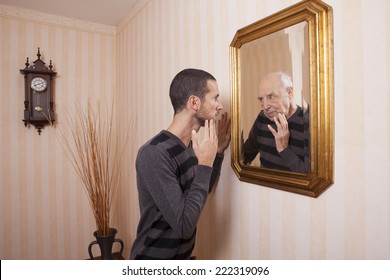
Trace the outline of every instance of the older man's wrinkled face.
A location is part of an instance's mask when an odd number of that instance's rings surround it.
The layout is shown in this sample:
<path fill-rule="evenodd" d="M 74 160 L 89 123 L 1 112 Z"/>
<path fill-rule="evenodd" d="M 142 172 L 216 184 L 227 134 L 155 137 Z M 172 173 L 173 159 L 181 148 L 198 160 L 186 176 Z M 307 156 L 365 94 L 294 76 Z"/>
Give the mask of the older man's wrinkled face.
<path fill-rule="evenodd" d="M 279 113 L 283 114 L 288 118 L 292 115 L 291 110 L 291 105 L 293 101 L 293 90 L 291 87 L 285 88 L 277 76 L 268 76 L 259 83 L 259 93 L 258 98 L 261 104 L 263 110 L 266 117 L 273 121 L 273 118 Z"/>

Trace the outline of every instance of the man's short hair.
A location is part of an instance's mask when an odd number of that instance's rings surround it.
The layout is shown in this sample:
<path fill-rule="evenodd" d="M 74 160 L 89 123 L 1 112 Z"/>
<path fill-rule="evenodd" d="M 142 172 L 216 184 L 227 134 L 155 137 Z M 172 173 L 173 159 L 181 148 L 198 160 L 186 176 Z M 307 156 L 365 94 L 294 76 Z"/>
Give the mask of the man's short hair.
<path fill-rule="evenodd" d="M 174 111 L 175 115 L 176 114 L 183 110 L 187 104 L 188 98 L 192 95 L 199 97 L 202 100 L 205 95 L 209 90 L 207 84 L 208 80 L 216 80 L 211 74 L 203 70 L 188 68 L 190 69 L 185 69 L 178 73 L 171 82 L 169 94 Z"/>

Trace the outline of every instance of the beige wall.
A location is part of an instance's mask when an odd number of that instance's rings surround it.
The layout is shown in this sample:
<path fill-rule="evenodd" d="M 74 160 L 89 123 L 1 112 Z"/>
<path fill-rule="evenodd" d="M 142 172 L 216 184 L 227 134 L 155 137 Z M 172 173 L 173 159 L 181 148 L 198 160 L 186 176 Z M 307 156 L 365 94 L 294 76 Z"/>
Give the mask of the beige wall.
<path fill-rule="evenodd" d="M 89 205 L 80 182 L 57 140 L 57 133 L 64 123 L 66 111 L 72 112 L 72 108 L 77 102 L 86 103 L 88 97 L 92 100 L 102 97 L 112 100 L 116 82 L 116 52 L 115 29 L 97 25 L 91 26 L 85 23 L 37 13 L 24 14 L 22 10 L 3 9 L 0 15 L 1 60 L 0 77 L 1 100 L 0 175 L 1 194 L 0 199 L 0 259 L 75 259 L 87 257 L 86 246 L 92 241 L 95 225 Z M 52 60 L 57 76 L 55 80 L 55 106 L 56 118 L 55 127 L 45 127 L 40 136 L 33 126 L 26 130 L 23 123 L 24 79 L 19 70 L 25 68 L 26 56 L 30 62 L 37 60 L 37 47 L 40 47 L 42 58 L 47 64 Z"/>
<path fill-rule="evenodd" d="M 136 126 L 132 134 L 132 141 L 124 165 L 126 172 L 121 185 L 114 223 L 126 245 L 125 257 L 134 238 L 139 214 L 134 169 L 134 159 L 139 146 L 170 123 L 173 113 L 168 96 L 169 83 L 175 74 L 183 68 L 196 67 L 210 71 L 218 80 L 221 98 L 226 110 L 230 109 L 229 45 L 237 29 L 297 2 L 292 0 L 263 0 L 164 1 L 150 0 L 118 25 L 115 36 L 110 30 L 63 23 L 41 22 L 33 18 L 11 16 L 4 12 L 0 14 L 1 55 L 0 84 L 2 101 L 0 182 L 1 186 L 0 207 L 0 259 L 81 259 L 87 257 L 87 245 L 93 240 L 94 222 L 79 182 L 62 151 L 55 136 L 66 106 L 89 96 L 101 96 L 117 89 L 117 113 L 126 121 L 117 128 L 121 136 L 133 112 L 136 119 Z M 226 153 L 220 183 L 209 199 L 199 225 L 196 252 L 199 259 L 390 259 L 390 253 L 390 92 L 389 88 L 390 60 L 390 2 L 385 0 L 366 1 L 328 0 L 334 10 L 335 78 L 335 184 L 317 199 L 300 196 L 238 181 L 230 166 L 230 152 Z M 33 128 L 26 129 L 21 121 L 23 108 L 23 81 L 19 69 L 23 67 L 26 56 L 35 57 L 37 45 L 41 47 L 45 60 L 52 59 L 59 74 L 56 83 L 56 102 L 58 127 L 44 129 L 40 137 Z"/>

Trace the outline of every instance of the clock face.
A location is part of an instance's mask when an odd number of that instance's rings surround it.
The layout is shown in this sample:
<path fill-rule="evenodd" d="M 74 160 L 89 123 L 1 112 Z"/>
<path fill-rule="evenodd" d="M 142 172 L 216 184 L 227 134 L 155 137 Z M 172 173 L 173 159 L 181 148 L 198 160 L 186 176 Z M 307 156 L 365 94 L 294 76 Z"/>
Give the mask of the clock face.
<path fill-rule="evenodd" d="M 47 81 L 44 79 L 40 77 L 36 77 L 32 79 L 31 84 L 31 88 L 36 91 L 39 92 L 44 91 L 47 87 Z"/>

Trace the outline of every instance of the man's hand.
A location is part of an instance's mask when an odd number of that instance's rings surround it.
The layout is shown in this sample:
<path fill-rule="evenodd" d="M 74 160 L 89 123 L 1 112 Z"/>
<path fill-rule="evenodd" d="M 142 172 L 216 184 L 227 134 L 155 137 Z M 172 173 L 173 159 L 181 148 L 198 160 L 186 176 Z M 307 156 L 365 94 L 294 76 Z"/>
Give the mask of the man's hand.
<path fill-rule="evenodd" d="M 230 118 L 229 118 L 227 113 L 226 112 L 221 115 L 221 119 L 218 120 L 217 131 L 218 129 L 218 153 L 222 154 L 229 145 L 231 137 L 231 133 Z"/>
<path fill-rule="evenodd" d="M 274 121 L 277 127 L 277 130 L 273 129 L 271 125 L 268 125 L 269 130 L 271 131 L 275 139 L 276 144 L 276 148 L 279 153 L 288 147 L 289 137 L 290 135 L 288 127 L 288 123 L 286 118 L 285 115 L 278 113 L 277 118 L 275 115 L 274 120 Z"/>
<path fill-rule="evenodd" d="M 206 165 L 212 167 L 217 152 L 218 146 L 218 140 L 216 131 L 214 121 L 213 119 L 205 121 L 204 130 L 204 137 L 202 141 L 198 140 L 198 135 L 193 129 L 192 134 L 192 140 L 194 152 L 198 160 L 198 165 Z"/>

